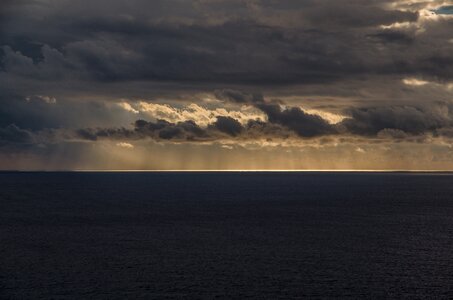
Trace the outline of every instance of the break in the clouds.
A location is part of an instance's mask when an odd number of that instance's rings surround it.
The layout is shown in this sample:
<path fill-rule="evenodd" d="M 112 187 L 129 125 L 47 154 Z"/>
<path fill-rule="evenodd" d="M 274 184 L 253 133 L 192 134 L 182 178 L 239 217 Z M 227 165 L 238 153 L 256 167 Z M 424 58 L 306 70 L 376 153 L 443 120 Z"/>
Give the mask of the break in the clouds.
<path fill-rule="evenodd" d="M 5 169 L 451 169 L 453 165 L 453 5 L 452 1 L 382 0 L 283 0 L 167 0 L 147 1 L 85 0 L 79 1 L 7 0 L 0 3 L 0 168 Z"/>
<path fill-rule="evenodd" d="M 453 15 L 453 5 L 449 5 L 451 6 L 442 6 L 434 10 L 435 13 L 439 15 Z"/>

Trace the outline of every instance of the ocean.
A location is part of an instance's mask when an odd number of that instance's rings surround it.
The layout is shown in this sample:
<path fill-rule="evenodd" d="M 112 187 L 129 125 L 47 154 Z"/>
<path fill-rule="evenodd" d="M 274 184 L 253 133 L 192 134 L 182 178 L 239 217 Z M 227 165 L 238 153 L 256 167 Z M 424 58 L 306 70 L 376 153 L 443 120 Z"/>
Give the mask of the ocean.
<path fill-rule="evenodd" d="M 205 299 L 382 298 L 435 299 L 453 297 L 453 174 L 442 173 L 222 172 L 2 172 L 0 176 L 0 299 Z"/>

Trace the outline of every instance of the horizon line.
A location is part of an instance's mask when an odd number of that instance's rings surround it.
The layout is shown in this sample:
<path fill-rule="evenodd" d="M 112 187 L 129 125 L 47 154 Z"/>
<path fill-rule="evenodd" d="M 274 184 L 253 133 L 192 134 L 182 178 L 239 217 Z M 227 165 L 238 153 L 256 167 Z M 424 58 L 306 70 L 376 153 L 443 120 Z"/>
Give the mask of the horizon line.
<path fill-rule="evenodd" d="M 425 169 L 417 170 L 395 169 L 378 169 L 374 170 L 368 169 L 296 169 L 292 170 L 280 169 L 218 169 L 214 170 L 194 169 L 166 169 L 162 170 L 142 169 L 79 169 L 57 170 L 59 169 L 51 170 L 13 170 L 0 170 L 0 172 L 23 173 L 55 172 L 94 173 L 136 173 L 201 173 L 206 172 L 216 173 L 214 172 L 223 173 L 273 173 L 271 172 L 278 173 L 333 173 L 453 173 L 453 170 L 423 170 Z"/>

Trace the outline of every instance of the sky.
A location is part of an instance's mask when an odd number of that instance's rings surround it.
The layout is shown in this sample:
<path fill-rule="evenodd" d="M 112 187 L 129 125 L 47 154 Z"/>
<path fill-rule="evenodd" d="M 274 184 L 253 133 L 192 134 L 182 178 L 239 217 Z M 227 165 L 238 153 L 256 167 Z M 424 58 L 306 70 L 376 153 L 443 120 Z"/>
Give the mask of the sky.
<path fill-rule="evenodd" d="M 381 0 L 122 0 L 1 0 L 0 5 L 0 169 L 7 170 L 453 170 L 453 1 Z"/>

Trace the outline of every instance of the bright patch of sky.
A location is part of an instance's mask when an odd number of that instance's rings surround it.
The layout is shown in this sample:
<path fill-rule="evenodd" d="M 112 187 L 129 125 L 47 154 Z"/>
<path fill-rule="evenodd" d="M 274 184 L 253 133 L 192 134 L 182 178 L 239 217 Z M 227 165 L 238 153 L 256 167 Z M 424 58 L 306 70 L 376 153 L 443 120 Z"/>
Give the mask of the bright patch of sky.
<path fill-rule="evenodd" d="M 453 5 L 449 5 L 451 6 L 443 6 L 438 8 L 432 11 L 435 12 L 436 14 L 445 15 L 453 15 Z"/>

